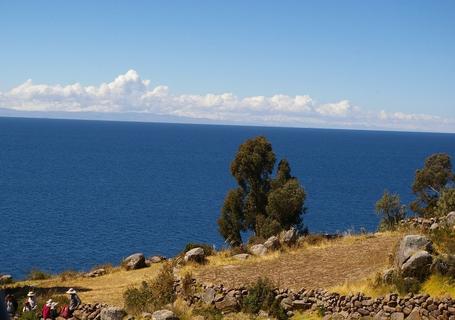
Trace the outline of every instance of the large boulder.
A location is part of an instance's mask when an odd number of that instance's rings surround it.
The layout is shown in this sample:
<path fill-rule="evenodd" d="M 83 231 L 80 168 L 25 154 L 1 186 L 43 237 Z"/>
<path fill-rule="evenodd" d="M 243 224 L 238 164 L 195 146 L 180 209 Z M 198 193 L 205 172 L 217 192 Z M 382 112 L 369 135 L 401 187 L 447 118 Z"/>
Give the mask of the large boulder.
<path fill-rule="evenodd" d="M 122 320 L 125 315 L 126 315 L 125 311 L 121 308 L 117 307 L 109 307 L 102 309 L 100 313 L 100 320 Z"/>
<path fill-rule="evenodd" d="M 179 319 L 172 311 L 163 309 L 164 310 L 159 310 L 154 312 L 152 315 L 152 320 L 179 320 Z"/>
<path fill-rule="evenodd" d="M 279 237 L 274 236 L 270 236 L 272 237 L 268 238 L 266 242 L 264 242 L 264 246 L 268 249 L 271 250 L 275 250 L 280 248 L 280 242 L 278 238 Z"/>
<path fill-rule="evenodd" d="M 401 240 L 396 256 L 396 264 L 398 268 L 401 268 L 404 263 L 411 258 L 412 255 L 421 250 L 429 252 L 433 251 L 432 250 L 432 243 L 427 237 L 420 235 L 407 235 Z"/>
<path fill-rule="evenodd" d="M 421 250 L 416 252 L 401 266 L 401 270 L 403 277 L 409 277 L 416 278 L 422 280 L 429 276 L 431 267 L 433 260 L 432 256 L 426 250 Z"/>
<path fill-rule="evenodd" d="M 193 261 L 194 262 L 201 263 L 205 261 L 205 253 L 203 249 L 204 248 L 198 247 L 196 248 L 194 248 L 186 252 L 184 258 L 185 262 Z"/>
<path fill-rule="evenodd" d="M 126 270 L 134 270 L 142 268 L 147 267 L 145 260 L 144 254 L 140 253 L 136 253 L 129 256 L 123 260 L 122 265 Z"/>
<path fill-rule="evenodd" d="M 294 245 L 297 241 L 299 236 L 298 232 L 295 228 L 291 228 L 291 229 L 284 231 L 280 234 L 280 236 L 281 242 L 289 246 L 290 246 Z"/>
<path fill-rule="evenodd" d="M 252 254 L 258 256 L 262 256 L 266 254 L 268 250 L 267 249 L 263 244 L 258 244 L 251 246 L 250 250 Z"/>

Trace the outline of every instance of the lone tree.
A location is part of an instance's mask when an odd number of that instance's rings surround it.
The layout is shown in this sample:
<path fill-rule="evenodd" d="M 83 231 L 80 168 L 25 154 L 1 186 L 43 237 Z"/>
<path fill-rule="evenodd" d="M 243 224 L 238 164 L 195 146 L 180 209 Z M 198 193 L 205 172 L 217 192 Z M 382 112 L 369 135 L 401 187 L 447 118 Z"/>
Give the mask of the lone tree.
<path fill-rule="evenodd" d="M 398 194 L 391 194 L 389 191 L 385 190 L 382 197 L 376 202 L 375 208 L 378 215 L 383 216 L 380 225 L 380 230 L 390 230 L 394 229 L 397 224 L 405 217 L 406 211 L 406 206 L 402 205 Z"/>
<path fill-rule="evenodd" d="M 452 165 L 449 155 L 442 153 L 432 155 L 425 160 L 425 163 L 423 168 L 416 171 L 415 180 L 412 186 L 412 191 L 416 196 L 416 200 L 412 202 L 410 206 L 412 210 L 422 216 L 433 216 L 435 208 L 443 190 L 454 187 L 455 177 L 452 171 Z"/>
<path fill-rule="evenodd" d="M 302 215 L 304 211 L 304 202 L 306 195 L 298 180 L 291 175 L 291 170 L 287 159 L 279 162 L 276 178 L 271 178 L 276 159 L 270 143 L 265 137 L 260 136 L 248 140 L 240 146 L 235 158 L 231 164 L 231 172 L 238 184 L 238 188 L 230 190 L 225 199 L 218 222 L 220 234 L 233 246 L 242 244 L 241 231 L 252 230 L 256 236 L 268 237 L 291 227 L 302 228 Z"/>

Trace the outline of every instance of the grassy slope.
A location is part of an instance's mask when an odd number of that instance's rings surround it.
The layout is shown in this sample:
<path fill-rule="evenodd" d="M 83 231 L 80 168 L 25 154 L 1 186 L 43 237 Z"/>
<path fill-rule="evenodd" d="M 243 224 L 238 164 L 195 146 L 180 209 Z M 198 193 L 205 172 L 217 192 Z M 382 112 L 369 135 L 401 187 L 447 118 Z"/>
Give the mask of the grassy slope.
<path fill-rule="evenodd" d="M 311 245 L 305 244 L 295 249 L 288 249 L 282 252 L 274 252 L 264 257 L 255 257 L 245 261 L 239 261 L 230 257 L 227 252 L 221 252 L 214 256 L 209 257 L 209 263 L 202 266 L 190 265 L 184 267 L 179 271 L 181 275 L 190 271 L 199 281 L 230 285 L 245 285 L 261 276 L 270 278 L 281 287 L 288 287 L 293 289 L 322 287 L 342 293 L 355 292 L 364 292 L 369 295 L 376 296 L 389 292 L 391 288 L 372 288 L 372 279 L 376 273 L 381 271 L 389 265 L 390 255 L 395 249 L 401 234 L 397 233 L 379 233 L 374 235 L 350 236 L 330 241 L 324 241 Z M 132 271 L 126 271 L 116 268 L 109 274 L 95 278 L 78 278 L 63 280 L 58 276 L 51 279 L 38 281 L 27 281 L 16 283 L 16 287 L 34 286 L 45 295 L 63 293 L 68 287 L 73 287 L 78 290 L 83 301 L 90 303 L 98 302 L 122 306 L 123 302 L 122 293 L 129 286 L 135 286 L 146 280 L 155 277 L 161 265 L 157 264 L 149 268 Z M 423 290 L 434 296 L 449 294 L 455 297 L 455 287 L 444 278 L 433 276 L 423 285 Z"/>

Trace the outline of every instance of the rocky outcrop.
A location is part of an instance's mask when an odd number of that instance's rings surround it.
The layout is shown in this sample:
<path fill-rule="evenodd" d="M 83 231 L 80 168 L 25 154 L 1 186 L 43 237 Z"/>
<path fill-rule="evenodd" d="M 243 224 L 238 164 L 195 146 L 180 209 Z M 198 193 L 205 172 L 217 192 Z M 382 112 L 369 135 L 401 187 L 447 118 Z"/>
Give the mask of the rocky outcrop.
<path fill-rule="evenodd" d="M 422 280 L 429 276 L 433 259 L 431 254 L 432 250 L 432 242 L 427 237 L 420 235 L 406 235 L 401 241 L 396 256 L 396 266 L 403 277 L 408 277 L 415 278 L 419 280 Z"/>
<path fill-rule="evenodd" d="M 126 313 L 122 308 L 116 307 L 105 307 L 107 308 L 103 308 L 100 312 L 100 320 L 122 320 Z"/>
<path fill-rule="evenodd" d="M 152 320 L 179 320 L 179 319 L 172 311 L 168 310 L 157 310 L 159 311 L 155 311 L 152 315 Z"/>
<path fill-rule="evenodd" d="M 126 270 L 134 270 L 142 268 L 147 267 L 145 260 L 144 254 L 140 253 L 136 253 L 129 256 L 123 260 L 122 265 Z"/>
<path fill-rule="evenodd" d="M 149 257 L 146 261 L 147 262 L 150 264 L 160 263 L 161 262 L 166 260 L 166 258 L 162 256 L 151 256 L 153 257 Z"/>
<path fill-rule="evenodd" d="M 196 248 L 194 248 L 186 252 L 184 258 L 185 262 L 190 262 L 190 261 L 198 263 L 201 263 L 205 261 L 205 253 L 203 249 L 204 248 L 198 247 Z"/>
<path fill-rule="evenodd" d="M 291 228 L 290 230 L 284 231 L 280 234 L 280 241 L 284 244 L 288 246 L 292 246 L 292 245 L 296 244 L 297 241 L 299 237 L 298 231 L 294 228 Z"/>

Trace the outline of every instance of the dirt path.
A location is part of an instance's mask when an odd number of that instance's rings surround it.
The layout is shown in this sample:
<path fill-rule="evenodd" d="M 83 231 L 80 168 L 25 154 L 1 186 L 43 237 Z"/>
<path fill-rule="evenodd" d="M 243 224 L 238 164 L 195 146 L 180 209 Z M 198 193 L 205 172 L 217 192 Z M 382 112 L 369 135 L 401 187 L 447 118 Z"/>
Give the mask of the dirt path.
<path fill-rule="evenodd" d="M 262 260 L 239 264 L 220 266 L 206 266 L 195 270 L 194 274 L 201 281 L 211 283 L 222 283 L 227 286 L 240 286 L 253 281 L 259 277 L 268 277 L 281 287 L 296 289 L 304 288 L 329 287 L 341 284 L 348 280 L 358 280 L 367 277 L 384 268 L 388 265 L 389 257 L 399 239 L 398 235 L 379 234 L 372 236 L 340 240 L 331 245 L 305 249 L 283 254 L 271 260 Z"/>

